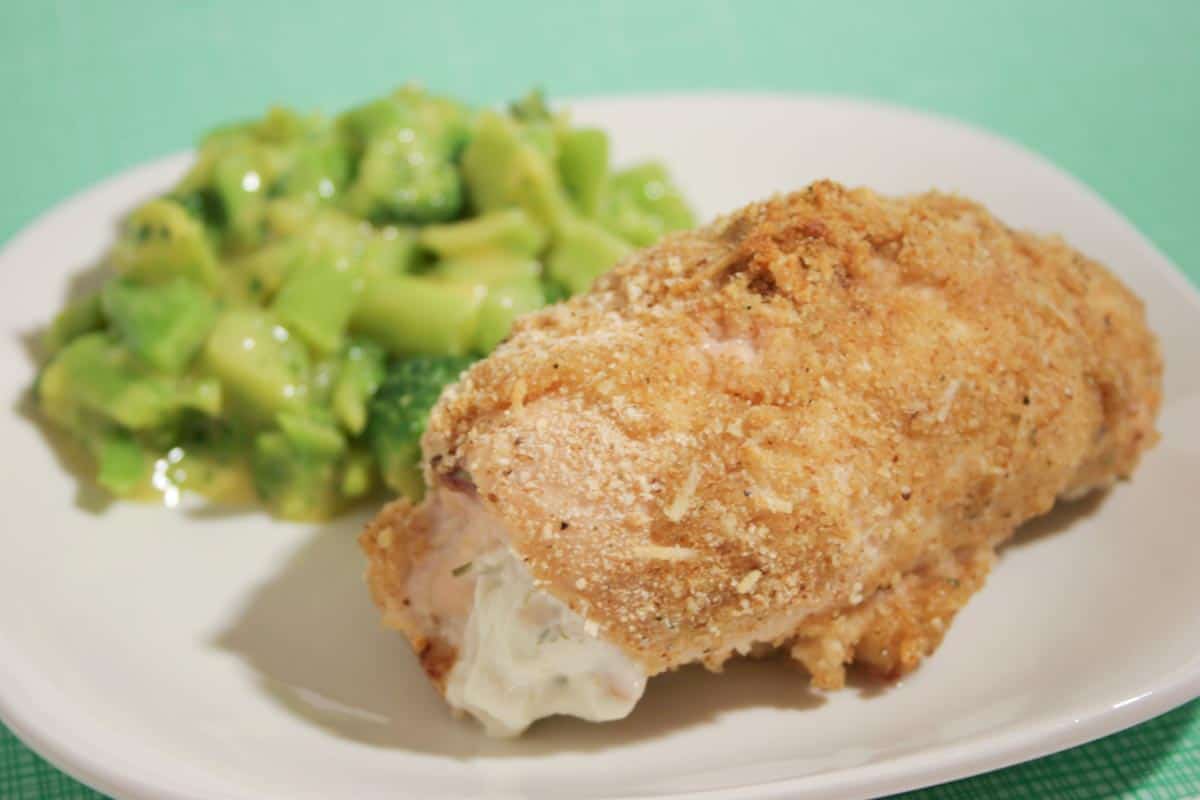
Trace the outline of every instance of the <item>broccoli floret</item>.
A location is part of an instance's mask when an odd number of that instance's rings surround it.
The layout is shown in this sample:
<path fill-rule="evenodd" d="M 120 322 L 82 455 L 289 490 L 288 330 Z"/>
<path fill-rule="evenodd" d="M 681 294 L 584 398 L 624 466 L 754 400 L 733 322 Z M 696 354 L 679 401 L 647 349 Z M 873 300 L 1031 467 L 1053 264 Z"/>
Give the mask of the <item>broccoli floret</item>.
<path fill-rule="evenodd" d="M 188 278 L 209 289 L 217 289 L 222 280 L 216 257 L 202 224 L 178 203 L 168 199 L 155 199 L 141 206 L 126 219 L 120 236 L 108 259 L 116 272 L 143 283 L 161 282 L 177 277 Z"/>
<path fill-rule="evenodd" d="M 419 138 L 425 141 L 439 158 L 453 158 L 465 143 L 468 136 L 471 113 L 467 107 L 452 99 L 428 93 L 417 86 L 402 87 L 386 97 L 347 111 L 338 119 L 337 125 L 348 142 L 352 153 L 360 154 L 369 141 L 400 136 L 404 138 Z"/>
<path fill-rule="evenodd" d="M 540 87 L 530 90 L 524 97 L 509 103 L 509 113 L 515 118 L 523 122 L 537 122 L 546 121 L 552 118 L 551 112 L 545 98 L 544 92 Z"/>
<path fill-rule="evenodd" d="M 425 429 L 430 411 L 446 385 L 454 382 L 471 363 L 472 358 L 451 356 L 433 357 L 422 356 L 393 362 L 371 401 L 367 438 L 378 462 L 384 484 L 416 501 L 423 494 L 424 488 L 419 468 L 420 454 L 420 439 Z"/>
<path fill-rule="evenodd" d="M 423 223 L 447 221 L 458 217 L 464 204 L 463 186 L 454 161 L 468 134 L 468 113 L 465 107 L 451 100 L 428 94 L 415 87 L 404 87 L 388 97 L 347 112 L 338 123 L 352 155 L 357 158 L 354 169 L 355 177 L 344 200 L 351 213 L 379 222 Z"/>
<path fill-rule="evenodd" d="M 464 203 L 462 183 L 454 163 L 439 158 L 420 140 L 405 140 L 397 137 L 375 140 L 369 144 L 359 164 L 357 177 L 346 197 L 347 206 L 354 213 L 378 223 L 394 222 L 423 223 L 446 221 L 457 217 Z"/>

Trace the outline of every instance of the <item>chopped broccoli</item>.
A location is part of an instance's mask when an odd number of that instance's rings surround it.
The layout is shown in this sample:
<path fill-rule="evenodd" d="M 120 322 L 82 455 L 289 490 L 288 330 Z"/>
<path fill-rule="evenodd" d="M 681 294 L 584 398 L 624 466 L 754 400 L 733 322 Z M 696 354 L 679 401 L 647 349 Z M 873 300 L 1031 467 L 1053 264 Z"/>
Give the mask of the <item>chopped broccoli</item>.
<path fill-rule="evenodd" d="M 354 213 L 377 222 L 392 222 L 428 223 L 454 219 L 461 211 L 464 201 L 462 183 L 457 168 L 448 158 L 439 158 L 423 139 L 397 136 L 380 137 L 369 142 L 359 164 L 357 177 L 346 196 L 348 207 Z"/>
<path fill-rule="evenodd" d="M 534 278 L 489 287 L 480 309 L 480 316 L 475 335 L 474 350 L 485 355 L 507 338 L 516 319 L 520 316 L 539 309 L 547 303 L 540 281 Z"/>
<path fill-rule="evenodd" d="M 692 221 L 663 167 L 650 163 L 614 173 L 604 131 L 576 127 L 537 90 L 505 107 L 477 109 L 411 85 L 334 117 L 282 108 L 214 130 L 200 140 L 192 167 L 168 192 L 132 210 L 105 261 L 113 273 L 95 293 L 72 302 L 55 319 L 42 340 L 45 358 L 34 388 L 40 414 L 84 445 L 100 484 L 119 496 L 148 497 L 158 491 L 193 490 L 219 502 L 261 501 L 277 516 L 308 519 L 329 516 L 385 484 L 415 499 L 424 492 L 419 444 L 431 410 L 446 385 L 510 334 L 516 318 L 584 290 L 632 248 Z"/>
<path fill-rule="evenodd" d="M 111 280 L 104 287 L 101 294 L 102 310 L 118 339 L 149 366 L 165 373 L 178 374 L 185 368 L 204 343 L 217 315 L 216 302 L 199 286 L 185 278 L 176 278 L 156 285 L 145 286 L 126 279 Z"/>
<path fill-rule="evenodd" d="M 368 141 L 394 136 L 405 138 L 420 138 L 428 143 L 439 158 L 451 158 L 457 154 L 467 139 L 471 113 L 464 105 L 452 99 L 431 94 L 413 85 L 399 88 L 389 96 L 346 111 L 336 123 L 349 144 L 352 153 L 361 155 Z"/>
<path fill-rule="evenodd" d="M 452 220 L 458 216 L 464 204 L 463 186 L 454 160 L 465 141 L 468 130 L 468 113 L 463 106 L 451 100 L 431 95 L 411 86 L 402 88 L 388 97 L 349 111 L 339 121 L 340 128 L 348 142 L 351 155 L 357 158 L 354 180 L 346 195 L 347 209 L 377 222 L 400 222 L 423 223 Z"/>
<path fill-rule="evenodd" d="M 399 355 L 460 355 L 468 351 L 477 325 L 480 305 L 483 297 L 473 286 L 438 281 L 426 276 L 388 275 L 369 276 L 351 321 L 351 327 L 355 332 L 380 344 L 389 352 Z"/>
<path fill-rule="evenodd" d="M 42 343 L 48 355 L 52 356 L 77 337 L 90 332 L 103 329 L 105 322 L 100 293 L 98 292 L 73 301 L 57 314 L 43 337 Z"/>
<path fill-rule="evenodd" d="M 342 355 L 339 374 L 333 389 L 331 398 L 333 413 L 344 429 L 355 435 L 362 433 L 365 428 L 368 416 L 368 403 L 378 388 L 384 376 L 385 353 L 380 346 L 368 340 L 358 340 L 348 344 Z"/>
<path fill-rule="evenodd" d="M 560 133 L 560 139 L 557 166 L 565 189 L 578 210 L 586 217 L 595 217 L 600 209 L 604 193 L 608 187 L 609 175 L 609 141 L 606 133 L 600 129 L 581 128 L 567 130 Z"/>
<path fill-rule="evenodd" d="M 301 115 L 288 109 L 272 108 L 261 120 L 236 124 L 213 131 L 201 141 L 197 161 L 174 192 L 181 202 L 222 235 L 231 235 L 233 241 L 243 245 L 257 243 L 267 197 L 289 196 L 328 200 L 343 186 L 349 169 L 348 154 L 335 127 L 320 115 Z"/>
<path fill-rule="evenodd" d="M 459 258 L 491 253 L 499 253 L 533 257 L 545 248 L 548 237 L 547 231 L 535 222 L 520 207 L 500 210 L 465 221 L 452 224 L 428 226 L 421 231 L 418 237 L 419 243 L 442 259 Z"/>
<path fill-rule="evenodd" d="M 145 283 L 160 282 L 176 277 L 189 278 L 210 289 L 215 289 L 221 280 L 216 258 L 202 224 L 181 205 L 168 199 L 157 199 L 148 202 L 133 212 L 124 223 L 120 237 L 110 254 L 110 262 L 117 272 Z"/>
<path fill-rule="evenodd" d="M 97 482 L 116 495 L 123 496 L 131 494 L 148 476 L 148 460 L 143 449 L 137 441 L 129 432 L 115 428 L 104 431 L 97 436 L 94 455 L 97 461 Z"/>
<path fill-rule="evenodd" d="M 317 252 L 293 266 L 274 298 L 272 308 L 283 324 L 298 334 L 314 352 L 324 355 L 332 353 L 341 346 L 345 330 L 362 289 L 361 262 L 335 253 Z"/>
<path fill-rule="evenodd" d="M 349 156 L 341 142 L 332 135 L 317 137 L 297 148 L 290 167 L 271 188 L 272 193 L 279 196 L 302 197 L 320 200 L 330 200 L 344 188 L 349 172 Z"/>
<path fill-rule="evenodd" d="M 102 418 L 130 430 L 140 431 L 166 426 L 185 409 L 195 409 L 211 415 L 219 414 L 221 407 L 221 387 L 212 379 L 179 378 L 152 372 L 129 351 L 104 333 L 94 332 L 78 337 L 60 351 L 42 371 L 38 384 L 38 403 L 43 413 L 57 424 L 78 433 L 85 433 L 93 427 L 88 421 L 93 417 Z"/>
<path fill-rule="evenodd" d="M 524 122 L 535 121 L 545 121 L 551 119 L 551 113 L 542 89 L 535 88 L 519 99 L 509 103 L 510 114 L 517 119 Z"/>
<path fill-rule="evenodd" d="M 567 287 L 572 294 L 586 292 L 597 277 L 607 271 L 634 249 L 627 242 L 595 222 L 579 218 L 571 220 L 563 226 L 547 258 L 547 273 L 551 278 Z"/>
<path fill-rule="evenodd" d="M 319 116 L 306 117 L 294 110 L 278 106 L 271 106 L 262 119 L 255 122 L 250 126 L 256 138 L 262 141 L 281 144 L 290 142 L 305 136 L 322 125 L 323 121 Z"/>
<path fill-rule="evenodd" d="M 38 377 L 37 398 L 40 410 L 48 419 L 78 437 L 97 464 L 97 481 L 114 494 L 127 495 L 144 485 L 152 459 L 143 446 L 159 451 L 164 433 L 177 431 L 186 417 L 218 415 L 221 407 L 220 385 L 214 380 L 156 374 L 129 351 L 100 331 L 79 336 L 60 350 Z"/>
<path fill-rule="evenodd" d="M 350 501 L 365 496 L 374 488 L 376 472 L 374 458 L 370 451 L 364 447 L 355 447 L 348 451 L 344 459 L 339 489 L 343 497 Z"/>
<path fill-rule="evenodd" d="M 695 224 L 691 211 L 661 164 L 650 162 L 615 173 L 610 181 L 607 208 L 602 211 L 605 226 L 638 247 L 652 244 L 668 232 L 690 228 Z"/>
<path fill-rule="evenodd" d="M 255 437 L 252 458 L 252 475 L 259 497 L 273 513 L 285 519 L 310 520 L 327 518 L 341 509 L 339 460 L 306 450 L 296 444 L 284 433 L 277 431 L 266 431 Z"/>
<path fill-rule="evenodd" d="M 223 388 L 236 405 L 238 416 L 260 422 L 272 419 L 277 412 L 298 410 L 306 404 L 312 376 L 312 358 L 308 350 L 267 312 L 249 307 L 224 310 L 218 318 L 205 346 L 202 356 L 205 369 L 220 381 Z"/>
<path fill-rule="evenodd" d="M 419 469 L 420 455 L 420 439 L 425 429 L 430 411 L 447 385 L 455 381 L 473 360 L 465 357 L 442 356 L 410 358 L 394 362 L 371 401 L 367 437 L 378 462 L 384 483 L 414 500 L 419 499 L 424 489 Z"/>
<path fill-rule="evenodd" d="M 335 459 L 346 450 L 346 440 L 327 413 L 309 410 L 309 413 L 282 412 L 276 416 L 276 424 L 297 452 L 320 458 Z"/>
<path fill-rule="evenodd" d="M 462 178 L 472 205 L 479 214 L 520 206 L 535 222 L 554 230 L 570 213 L 569 202 L 555 167 L 557 156 L 552 150 L 553 134 L 548 137 L 535 135 L 538 126 L 524 126 L 508 116 L 495 112 L 484 112 L 479 116 L 470 141 L 462 155 L 461 166 Z"/>

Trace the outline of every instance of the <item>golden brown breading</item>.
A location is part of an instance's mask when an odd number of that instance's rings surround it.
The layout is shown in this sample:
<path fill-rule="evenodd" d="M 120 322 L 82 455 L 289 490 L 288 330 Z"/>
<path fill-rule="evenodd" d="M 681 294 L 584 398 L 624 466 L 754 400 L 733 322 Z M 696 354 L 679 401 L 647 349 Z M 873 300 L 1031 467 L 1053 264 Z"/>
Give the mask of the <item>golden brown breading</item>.
<path fill-rule="evenodd" d="M 984 581 L 994 546 L 1057 500 L 1127 476 L 1156 437 L 1153 423 L 1160 403 L 1161 359 L 1139 301 L 1105 269 L 1056 239 L 1012 231 L 971 201 L 935 193 L 892 199 L 822 181 L 803 191 L 751 206 L 696 232 L 678 234 L 624 262 L 585 295 L 520 320 L 511 338 L 449 389 L 435 409 L 423 444 L 431 485 L 468 478 L 540 585 L 589 619 L 651 674 L 699 659 L 713 668 L 754 641 L 788 644 L 822 687 L 841 685 L 843 665 L 856 657 L 886 675 L 910 670 L 936 646 L 952 615 Z M 421 545 L 422 513 L 402 504 L 388 508 L 364 538 L 375 597 L 420 649 L 431 646 L 405 616 L 403 580 Z"/>

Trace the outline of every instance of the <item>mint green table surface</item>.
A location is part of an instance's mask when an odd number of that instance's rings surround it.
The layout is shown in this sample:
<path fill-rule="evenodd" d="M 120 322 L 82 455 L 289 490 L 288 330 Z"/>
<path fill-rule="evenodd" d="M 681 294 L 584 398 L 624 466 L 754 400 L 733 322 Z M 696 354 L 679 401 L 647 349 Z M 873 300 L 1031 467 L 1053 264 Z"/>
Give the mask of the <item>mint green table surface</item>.
<path fill-rule="evenodd" d="M 481 103 L 498 101 L 540 84 L 555 96 L 716 88 L 804 91 L 864 96 L 941 112 L 1010 136 L 1084 180 L 1129 218 L 1196 282 L 1200 273 L 1200 2 L 948 2 L 655 2 L 496 2 L 454 5 L 440 2 L 259 2 L 247 0 L 202 3 L 0 0 L 0 241 L 73 192 L 139 162 L 188 147 L 195 135 L 217 121 L 258 113 L 273 102 L 333 110 L 411 79 Z M 1014 797 L 1094 798 L 1099 797 L 1175 798 L 1200 796 L 1200 701 L 1123 733 L 1049 758 L 911 795 L 926 800 Z M 100 797 L 45 764 L 0 726 L 0 799 L 60 800 Z"/>

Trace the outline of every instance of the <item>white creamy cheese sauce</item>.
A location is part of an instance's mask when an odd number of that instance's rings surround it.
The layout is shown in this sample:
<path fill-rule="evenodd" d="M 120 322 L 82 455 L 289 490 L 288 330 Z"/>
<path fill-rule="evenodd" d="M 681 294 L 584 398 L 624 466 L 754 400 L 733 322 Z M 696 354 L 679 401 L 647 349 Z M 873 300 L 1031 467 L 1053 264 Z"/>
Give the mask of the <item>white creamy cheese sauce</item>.
<path fill-rule="evenodd" d="M 646 682 L 645 672 L 611 644 L 597 637 L 596 628 L 549 594 L 536 588 L 525 566 L 503 544 L 459 567 L 461 578 L 474 578 L 474 600 L 465 623 L 459 654 L 446 685 L 446 701 L 480 719 L 491 736 L 515 736 L 537 719 L 556 714 L 565 714 L 591 721 L 605 721 L 626 717 L 643 694 Z"/>

